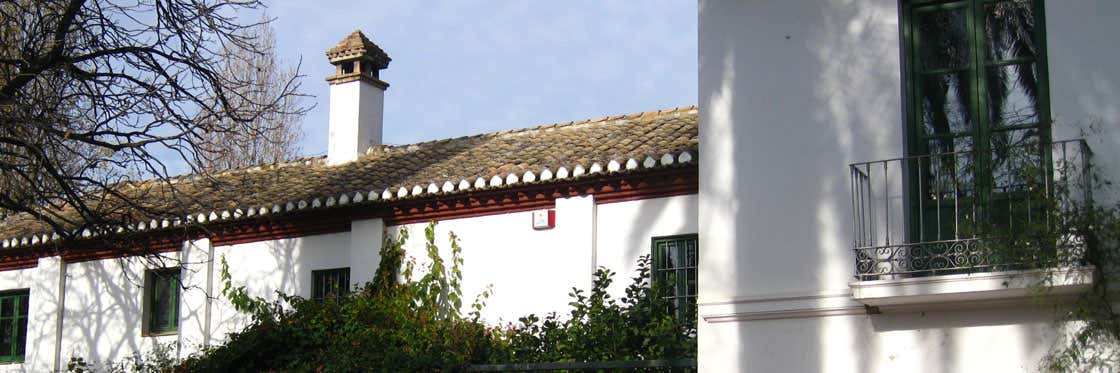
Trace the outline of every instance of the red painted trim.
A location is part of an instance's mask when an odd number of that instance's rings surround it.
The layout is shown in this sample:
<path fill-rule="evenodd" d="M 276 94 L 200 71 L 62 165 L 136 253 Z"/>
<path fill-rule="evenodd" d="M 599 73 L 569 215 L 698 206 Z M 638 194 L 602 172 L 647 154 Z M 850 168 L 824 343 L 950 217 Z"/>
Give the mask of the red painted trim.
<path fill-rule="evenodd" d="M 555 199 L 549 194 L 540 190 L 527 190 L 523 189 L 492 192 L 472 192 L 442 197 L 420 199 L 392 205 L 391 215 L 384 218 L 386 226 L 423 222 L 465 218 L 519 212 L 554 207 Z"/>
<path fill-rule="evenodd" d="M 81 262 L 95 260 L 178 251 L 181 247 L 184 240 L 191 238 L 180 234 L 165 232 L 159 232 L 151 234 L 137 235 L 124 240 L 111 243 L 100 241 L 82 241 L 70 246 L 55 244 L 17 249 L 6 252 L 0 257 L 0 271 L 33 268 L 37 267 L 39 258 L 58 255 L 68 262 Z"/>
<path fill-rule="evenodd" d="M 491 190 L 479 190 L 427 197 L 390 200 L 379 205 L 363 205 L 298 212 L 281 216 L 242 220 L 225 224 L 211 225 L 172 232 L 146 233 L 107 247 L 104 241 L 90 240 L 68 245 L 55 243 L 18 249 L 0 253 L 0 270 L 6 270 L 36 267 L 38 257 L 61 255 L 65 261 L 75 262 L 180 250 L 184 240 L 209 237 L 213 245 L 220 246 L 349 231 L 352 220 L 375 218 L 384 218 L 385 226 L 513 213 L 554 207 L 556 199 L 585 195 L 594 195 L 596 204 L 604 204 L 698 193 L 698 166 L 692 165 L 631 174 L 609 174 L 577 181 L 534 184 Z"/>
<path fill-rule="evenodd" d="M 0 271 L 17 270 L 22 269 L 37 268 L 39 256 L 32 256 L 30 257 L 5 257 L 0 263 Z"/>
<path fill-rule="evenodd" d="M 384 216 L 386 225 L 397 225 L 438 220 L 446 220 L 527 211 L 555 207 L 555 199 L 584 195 L 593 195 L 597 204 L 602 204 L 698 193 L 698 176 L 697 167 L 693 165 L 639 174 L 605 175 L 600 177 L 568 183 L 534 185 L 495 191 L 478 191 L 396 202 L 392 203 L 392 216 Z"/>
<path fill-rule="evenodd" d="M 174 233 L 158 232 L 133 236 L 121 241 L 113 243 L 106 243 L 102 241 L 95 241 L 83 242 L 79 245 L 69 247 L 61 246 L 51 254 L 61 256 L 64 261 L 71 262 L 80 262 L 115 258 L 126 256 L 147 255 L 177 251 L 181 249 L 184 241 L 195 237 L 183 231 Z"/>
<path fill-rule="evenodd" d="M 597 204 L 603 204 L 683 195 L 698 194 L 698 175 L 695 171 L 695 167 L 691 167 L 694 172 L 669 174 L 662 177 L 640 177 L 620 180 L 616 185 L 606 185 L 611 190 L 603 190 L 595 193 L 595 200 Z"/>
<path fill-rule="evenodd" d="M 261 220 L 246 222 L 239 222 L 213 228 L 209 236 L 213 245 L 218 246 L 230 245 L 260 241 L 280 239 L 322 234 L 345 232 L 350 230 L 351 219 L 349 215 L 335 212 L 318 211 L 314 214 L 306 214 L 296 219 L 289 219 Z"/>

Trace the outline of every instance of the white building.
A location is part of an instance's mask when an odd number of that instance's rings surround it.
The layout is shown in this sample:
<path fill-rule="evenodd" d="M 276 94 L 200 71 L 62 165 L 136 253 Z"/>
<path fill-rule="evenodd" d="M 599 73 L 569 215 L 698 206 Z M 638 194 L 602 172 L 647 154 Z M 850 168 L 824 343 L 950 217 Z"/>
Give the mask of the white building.
<path fill-rule="evenodd" d="M 1078 129 L 1095 122 L 1105 132 L 1087 139 L 1105 175 L 1120 181 L 1120 72 L 1115 63 L 1115 20 L 1120 19 L 1120 2 L 1112 0 L 928 1 L 924 0 L 812 1 L 701 0 L 699 4 L 700 128 L 701 136 L 700 192 L 699 359 L 701 372 L 1016 372 L 1033 370 L 1054 342 L 1053 311 L 1034 304 L 1021 288 L 1030 276 L 985 270 L 984 266 L 958 263 L 941 268 L 917 261 L 954 258 L 932 242 L 960 244 L 966 254 L 972 238 L 952 219 L 973 216 L 970 199 L 979 194 L 1000 202 L 1014 201 L 1014 187 L 998 167 L 949 170 L 963 163 L 961 156 L 929 157 L 937 149 L 987 154 L 978 159 L 991 165 L 1007 165 L 1007 144 L 1043 143 L 1042 149 L 1069 147 L 1068 158 L 1055 151 L 1052 160 L 1078 160 L 1078 143 L 1047 143 L 1080 137 Z M 1087 280 L 1074 276 L 1058 290 L 1078 290 Z M 907 157 L 913 158 L 850 166 L 860 162 Z M 987 190 L 962 186 L 971 180 Z M 1004 213 L 990 204 L 992 216 Z M 1097 196 L 1099 200 L 1115 201 L 1114 196 Z M 1023 219 L 1023 209 L 1011 215 Z"/>
<path fill-rule="evenodd" d="M 1 369 L 55 370 L 71 356 L 111 361 L 162 342 L 179 342 L 181 356 L 245 323 L 222 299 L 213 299 L 216 258 L 226 258 L 234 276 L 258 296 L 280 291 L 314 297 L 316 278 L 358 283 L 370 277 L 383 234 L 434 219 L 463 238 L 467 295 L 493 283 L 489 321 L 563 308 L 568 287 L 589 285 L 593 267 L 605 266 L 623 274 L 662 237 L 685 247 L 703 242 L 699 263 L 699 366 L 707 372 L 985 372 L 1033 370 L 1056 340 L 1053 310 L 1034 304 L 1026 289 L 1032 273 L 997 270 L 984 258 L 965 262 L 978 238 L 968 233 L 970 219 L 1008 218 L 1011 225 L 1032 211 L 1016 203 L 1023 184 L 1007 165 L 1044 166 L 1063 182 L 1079 182 L 1054 164 L 1079 164 L 1089 154 L 1075 138 L 1090 124 L 1104 130 L 1087 142 L 1106 176 L 1120 181 L 1120 82 L 1112 31 L 1120 3 L 1113 0 L 882 0 L 774 1 L 700 0 L 699 9 L 700 106 L 570 123 L 403 146 L 379 146 L 384 83 L 376 77 L 389 58 L 359 35 L 352 35 L 328 54 L 339 69 L 331 81 L 331 141 L 327 158 L 232 172 L 221 177 L 235 189 L 183 182 L 199 200 L 189 211 L 137 223 L 136 229 L 164 239 L 159 249 L 184 263 L 176 272 L 185 284 L 174 317 L 151 317 L 154 269 L 86 244 L 62 251 L 30 222 L 8 221 L 1 229 L 0 289 L 7 300 L 26 300 L 27 330 L 9 342 L 25 341 L 26 351 Z M 1058 294 L 1084 289 L 1091 269 L 1078 267 L 1055 289 Z M 555 213 L 555 227 L 534 229 L 534 214 L 542 211 Z M 1013 162 L 1007 154 L 1038 154 Z M 1097 201 L 1114 202 L 1116 196 L 1096 194 Z"/>
<path fill-rule="evenodd" d="M 220 294 L 220 260 L 228 262 L 232 278 L 256 296 L 273 297 L 276 291 L 308 297 L 320 296 L 334 281 L 358 286 L 373 277 L 383 236 L 405 228 L 415 230 L 406 250 L 413 257 L 425 258 L 422 229 L 429 220 L 439 220 L 438 237 L 452 230 L 459 236 L 465 261 L 463 290 L 467 297 L 493 286 L 484 317 L 493 322 L 566 309 L 571 286 L 590 287 L 593 270 L 601 265 L 629 277 L 639 257 L 660 247 L 681 258 L 690 252 L 691 268 L 672 269 L 692 274 L 690 295 L 695 295 L 698 171 L 697 108 L 688 107 L 565 123 L 400 146 L 381 145 L 381 134 L 405 123 L 381 123 L 386 84 L 377 73 L 388 66 L 389 56 L 357 31 L 327 53 L 337 70 L 331 78 L 328 156 L 223 173 L 214 182 L 186 177 L 175 184 L 182 199 L 170 215 L 140 219 L 126 228 L 140 248 L 105 247 L 107 233 L 92 233 L 80 242 L 59 242 L 35 221 L 16 216 L 0 224 L 0 361 L 0 371 L 58 371 L 74 356 L 95 362 L 118 361 L 161 344 L 174 343 L 178 357 L 219 341 L 248 322 Z M 168 260 L 156 261 L 121 255 L 134 249 L 156 250 Z M 167 286 L 177 276 L 184 287 Z"/>

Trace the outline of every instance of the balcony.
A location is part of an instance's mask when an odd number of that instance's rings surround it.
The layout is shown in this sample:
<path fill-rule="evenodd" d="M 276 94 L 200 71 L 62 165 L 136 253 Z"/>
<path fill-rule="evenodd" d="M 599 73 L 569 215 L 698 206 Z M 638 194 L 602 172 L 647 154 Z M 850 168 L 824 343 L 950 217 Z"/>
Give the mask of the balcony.
<path fill-rule="evenodd" d="M 1037 142 L 992 147 L 984 152 L 966 151 L 933 154 L 850 164 L 855 268 L 853 296 L 871 305 L 968 298 L 991 298 L 985 292 L 998 292 L 1014 286 L 1024 291 L 1027 284 L 1019 284 L 1044 268 L 1067 268 L 1070 290 L 1083 286 L 1091 277 L 1082 264 L 1083 250 L 1077 225 L 1068 212 L 1090 205 L 1092 200 L 1091 151 L 1085 140 L 1069 140 L 1042 145 Z M 993 297 L 1019 296 L 1006 291 Z"/>

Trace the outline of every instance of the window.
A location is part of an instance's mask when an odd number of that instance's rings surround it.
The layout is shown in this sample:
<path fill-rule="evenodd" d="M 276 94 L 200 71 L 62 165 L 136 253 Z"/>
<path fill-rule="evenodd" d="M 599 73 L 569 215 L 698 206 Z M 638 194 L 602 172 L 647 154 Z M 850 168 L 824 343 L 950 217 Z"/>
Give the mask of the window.
<path fill-rule="evenodd" d="M 177 332 L 179 320 L 180 268 L 166 268 L 168 269 L 148 270 L 145 277 L 146 304 L 146 333 L 151 334 L 165 334 Z"/>
<path fill-rule="evenodd" d="M 26 347 L 27 321 L 29 309 L 29 291 L 25 289 L 0 293 L 0 351 L 0 362 L 16 362 L 23 361 Z"/>
<path fill-rule="evenodd" d="M 320 300 L 345 294 L 349 292 L 349 280 L 350 268 L 336 268 L 338 269 L 317 270 L 312 272 L 313 281 L 312 294 L 312 299 Z"/>
<path fill-rule="evenodd" d="M 652 240 L 652 272 L 653 280 L 666 285 L 671 289 L 669 297 L 679 317 L 685 317 L 695 310 L 697 291 L 697 279 L 698 243 L 697 234 L 666 237 L 657 237 Z"/>
<path fill-rule="evenodd" d="M 910 242 L 927 242 L 965 238 L 984 228 L 976 223 L 996 223 L 1004 228 L 1020 223 L 1012 220 L 1030 214 L 1030 203 L 1024 200 L 1027 190 L 1037 190 L 1049 161 L 1050 121 L 1046 67 L 1043 8 L 1042 0 L 980 0 L 954 1 L 909 0 L 903 1 L 907 101 L 907 153 L 916 157 L 916 167 L 910 167 L 908 179 L 911 210 Z"/>

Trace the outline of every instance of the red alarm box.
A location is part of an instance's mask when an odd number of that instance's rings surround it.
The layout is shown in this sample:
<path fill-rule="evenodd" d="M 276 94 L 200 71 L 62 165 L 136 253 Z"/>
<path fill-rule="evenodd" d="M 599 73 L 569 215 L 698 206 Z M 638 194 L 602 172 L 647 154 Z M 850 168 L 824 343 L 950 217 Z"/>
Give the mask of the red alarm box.
<path fill-rule="evenodd" d="M 550 229 L 555 227 L 555 211 L 551 209 L 546 210 L 538 210 L 532 212 L 532 222 L 533 228 L 537 230 Z"/>

